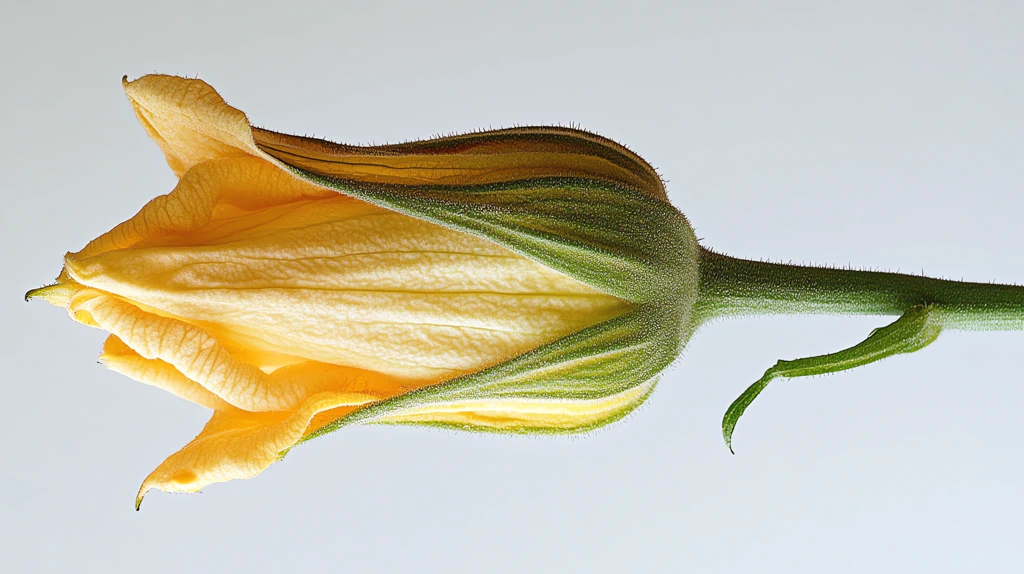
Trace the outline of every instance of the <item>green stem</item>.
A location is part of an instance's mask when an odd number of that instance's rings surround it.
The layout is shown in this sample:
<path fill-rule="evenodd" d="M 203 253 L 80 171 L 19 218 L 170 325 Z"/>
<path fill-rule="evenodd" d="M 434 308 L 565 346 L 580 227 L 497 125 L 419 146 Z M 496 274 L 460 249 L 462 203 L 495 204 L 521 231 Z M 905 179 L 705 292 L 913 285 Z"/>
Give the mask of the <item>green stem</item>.
<path fill-rule="evenodd" d="M 751 261 L 722 255 L 702 248 L 699 261 L 700 285 L 697 313 L 702 321 L 733 316 L 786 314 L 824 314 L 901 315 L 917 304 L 931 307 L 936 318 L 945 328 L 975 330 L 1024 330 L 1024 286 L 953 281 L 896 273 L 863 271 Z"/>

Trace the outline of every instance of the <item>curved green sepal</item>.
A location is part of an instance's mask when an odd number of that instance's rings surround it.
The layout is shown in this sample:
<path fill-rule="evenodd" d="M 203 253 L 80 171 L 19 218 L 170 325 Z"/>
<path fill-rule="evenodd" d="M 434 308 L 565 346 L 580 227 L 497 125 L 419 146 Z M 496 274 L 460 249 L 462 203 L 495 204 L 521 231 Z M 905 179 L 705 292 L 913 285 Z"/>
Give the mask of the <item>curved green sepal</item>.
<path fill-rule="evenodd" d="M 754 399 L 776 378 L 792 378 L 828 374 L 859 367 L 897 354 L 910 353 L 922 349 L 938 337 L 941 327 L 928 306 L 917 305 L 913 307 L 890 325 L 873 330 L 866 340 L 850 348 L 831 354 L 788 361 L 781 360 L 765 372 L 762 378 L 746 389 L 730 406 L 723 417 L 722 428 L 724 440 L 732 453 L 732 436 L 737 422 Z"/>
<path fill-rule="evenodd" d="M 586 431 L 618 420 L 644 401 L 653 390 L 657 375 L 675 359 L 689 332 L 673 306 L 638 306 L 628 313 L 583 330 L 484 370 L 374 404 L 345 416 L 309 435 L 308 440 L 353 423 L 432 425 L 467 430 L 512 433 L 569 433 Z"/>

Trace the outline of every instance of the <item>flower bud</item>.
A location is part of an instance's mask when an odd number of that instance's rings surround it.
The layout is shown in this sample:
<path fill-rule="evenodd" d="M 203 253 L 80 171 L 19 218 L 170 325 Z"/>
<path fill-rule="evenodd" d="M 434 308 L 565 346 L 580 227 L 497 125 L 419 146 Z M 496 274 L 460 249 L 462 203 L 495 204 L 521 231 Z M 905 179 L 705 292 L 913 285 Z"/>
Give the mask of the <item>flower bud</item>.
<path fill-rule="evenodd" d="M 661 180 L 644 160 L 611 140 L 569 128 L 514 128 L 387 146 L 355 147 L 250 128 L 247 118 L 201 81 L 149 75 L 124 86 L 138 118 L 181 180 L 172 192 L 149 202 L 138 214 L 67 257 L 57 284 L 28 294 L 66 308 L 75 321 L 111 332 L 101 359 L 109 368 L 215 411 L 200 435 L 158 467 L 144 482 L 137 503 L 149 488 L 191 492 L 213 482 L 255 476 L 296 444 L 350 423 L 423 424 L 471 430 L 526 433 L 587 431 L 622 417 L 648 397 L 659 374 L 677 355 L 693 327 L 692 312 L 696 298 L 698 246 L 688 223 L 667 201 Z"/>

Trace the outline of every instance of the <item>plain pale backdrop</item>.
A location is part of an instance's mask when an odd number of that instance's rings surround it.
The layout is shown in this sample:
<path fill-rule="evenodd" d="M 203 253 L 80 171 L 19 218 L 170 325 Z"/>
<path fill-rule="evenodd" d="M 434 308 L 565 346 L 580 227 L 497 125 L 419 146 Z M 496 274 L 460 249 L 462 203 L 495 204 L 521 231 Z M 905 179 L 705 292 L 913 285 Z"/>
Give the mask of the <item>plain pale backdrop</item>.
<path fill-rule="evenodd" d="M 736 457 L 721 442 L 720 417 L 732 399 L 777 360 L 835 351 L 858 341 L 890 318 L 767 318 L 717 323 L 699 332 L 647 405 L 624 422 L 583 438 L 510 438 L 410 428 L 349 428 L 301 447 L 256 479 L 212 486 L 199 496 L 151 493 L 139 514 L 132 509 L 136 488 L 149 471 L 196 434 L 209 416 L 204 410 L 105 370 L 95 362 L 105 334 L 73 323 L 58 308 L 21 302 L 24 291 L 52 281 L 64 255 L 129 216 L 176 181 L 137 123 L 121 91 L 120 77 L 159 72 L 203 77 L 260 126 L 355 143 L 394 142 L 483 127 L 573 122 L 626 144 L 654 164 L 669 182 L 670 196 L 707 244 L 732 255 L 920 272 L 936 276 L 1024 283 L 1024 199 L 1024 8 L 1017 2 L 633 2 L 548 6 L 544 3 L 237 2 L 181 1 L 155 3 L 6 2 L 0 22 L 0 246 L 2 389 L 0 411 L 0 571 L 6 572 L 779 572 L 1024 572 L 1021 519 L 1024 507 L 1023 333 L 947 333 L 926 350 L 831 377 L 776 383 L 752 408 L 736 432 Z"/>

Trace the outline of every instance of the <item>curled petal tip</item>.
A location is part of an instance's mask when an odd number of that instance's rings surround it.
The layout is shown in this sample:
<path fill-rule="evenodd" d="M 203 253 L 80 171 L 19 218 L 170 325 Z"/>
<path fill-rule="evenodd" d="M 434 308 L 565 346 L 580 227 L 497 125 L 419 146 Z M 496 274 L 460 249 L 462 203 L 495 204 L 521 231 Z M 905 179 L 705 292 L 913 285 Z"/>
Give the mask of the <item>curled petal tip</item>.
<path fill-rule="evenodd" d="M 53 286 L 48 286 L 32 289 L 26 292 L 24 297 L 26 302 L 27 302 L 34 298 L 38 298 L 42 297 L 42 293 L 47 289 Z"/>
<path fill-rule="evenodd" d="M 73 296 L 83 287 L 72 279 L 64 279 L 62 275 L 58 282 L 53 284 L 28 291 L 25 295 L 25 300 L 40 299 L 49 303 L 55 306 L 67 309 Z"/>
<path fill-rule="evenodd" d="M 29 301 L 33 299 L 40 299 L 59 307 L 66 307 L 71 294 L 65 286 L 59 283 L 50 285 L 30 290 L 25 294 L 25 302 Z"/>
<path fill-rule="evenodd" d="M 135 510 L 139 511 L 144 498 L 148 489 L 145 484 L 140 488 L 135 501 Z"/>

